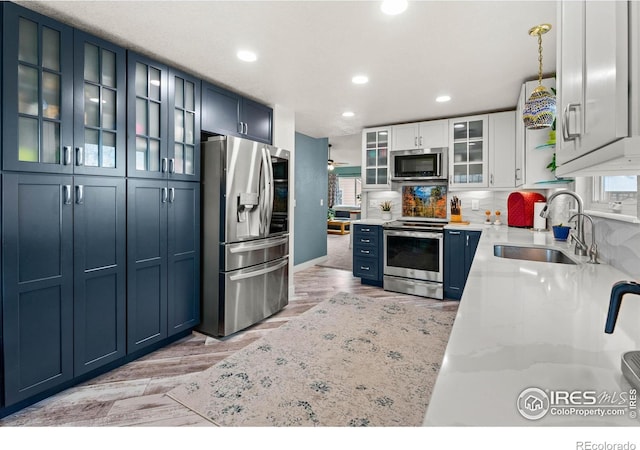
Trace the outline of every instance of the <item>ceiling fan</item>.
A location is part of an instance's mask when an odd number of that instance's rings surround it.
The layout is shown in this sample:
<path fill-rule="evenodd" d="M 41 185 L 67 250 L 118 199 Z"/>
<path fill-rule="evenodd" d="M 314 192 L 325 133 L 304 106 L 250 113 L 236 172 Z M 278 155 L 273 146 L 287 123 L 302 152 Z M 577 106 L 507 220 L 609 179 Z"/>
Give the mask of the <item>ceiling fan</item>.
<path fill-rule="evenodd" d="M 336 162 L 332 159 L 331 158 L 331 150 L 332 144 L 328 144 L 328 163 L 327 168 L 329 171 L 333 171 L 337 166 L 348 165 L 348 163 L 340 162 Z"/>

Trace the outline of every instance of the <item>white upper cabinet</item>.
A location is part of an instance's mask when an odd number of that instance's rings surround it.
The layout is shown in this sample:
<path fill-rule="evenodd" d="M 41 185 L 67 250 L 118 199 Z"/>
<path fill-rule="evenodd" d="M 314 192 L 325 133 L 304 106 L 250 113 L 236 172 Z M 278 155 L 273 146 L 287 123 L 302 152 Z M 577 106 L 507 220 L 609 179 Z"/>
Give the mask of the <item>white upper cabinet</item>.
<path fill-rule="evenodd" d="M 637 99 L 637 65 L 639 57 L 637 33 L 638 6 L 634 2 L 562 1 L 558 7 L 559 29 L 557 58 L 558 103 L 557 108 L 557 144 L 556 155 L 558 166 L 557 175 L 586 175 L 592 173 L 604 173 L 603 170 L 630 170 L 628 154 L 638 153 L 637 145 L 630 146 L 625 138 L 637 133 L 629 129 L 629 55 L 631 55 L 631 92 Z M 636 37 L 630 40 L 630 30 Z M 629 27 L 630 11 L 632 25 Z M 640 165 L 636 162 L 636 170 Z"/>
<path fill-rule="evenodd" d="M 476 115 L 449 120 L 450 140 L 451 145 L 449 151 L 449 183 L 451 188 L 465 188 L 488 187 L 488 115 Z"/>
<path fill-rule="evenodd" d="M 392 150 L 406 150 L 426 148 L 435 148 L 448 147 L 449 141 L 448 120 L 444 119 L 399 125 L 392 126 L 393 138 Z"/>
<path fill-rule="evenodd" d="M 390 189 L 389 168 L 389 148 L 391 131 L 391 127 L 379 127 L 375 128 L 364 129 L 362 133 L 363 156 L 362 169 L 362 186 L 363 190 L 370 189 Z"/>
<path fill-rule="evenodd" d="M 489 114 L 488 132 L 489 138 L 489 188 L 511 188 L 515 187 L 516 134 L 516 111 L 508 111 L 499 113 Z"/>

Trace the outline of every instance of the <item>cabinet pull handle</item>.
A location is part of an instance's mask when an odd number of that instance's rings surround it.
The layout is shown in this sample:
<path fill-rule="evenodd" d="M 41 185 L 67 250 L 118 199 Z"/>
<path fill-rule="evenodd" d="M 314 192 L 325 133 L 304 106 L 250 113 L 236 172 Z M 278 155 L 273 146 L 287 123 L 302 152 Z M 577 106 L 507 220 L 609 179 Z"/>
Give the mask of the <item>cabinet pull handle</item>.
<path fill-rule="evenodd" d="M 580 132 L 576 133 L 570 133 L 569 129 L 570 119 L 570 111 L 573 109 L 577 109 L 582 105 L 579 103 L 570 103 L 564 108 L 563 115 L 563 136 L 566 141 L 571 141 L 576 139 L 576 138 L 580 137 L 581 133 Z"/>
<path fill-rule="evenodd" d="M 420 136 L 419 139 L 419 144 L 421 148 L 423 144 L 422 143 L 422 136 Z"/>
<path fill-rule="evenodd" d="M 77 185 L 76 188 L 76 204 L 81 205 L 84 203 L 84 186 L 82 185 Z"/>
<path fill-rule="evenodd" d="M 248 135 L 248 124 L 246 123 L 244 123 L 244 134 Z"/>
<path fill-rule="evenodd" d="M 63 148 L 63 152 L 64 156 L 63 157 L 64 159 L 63 164 L 66 165 L 70 165 L 72 162 L 71 146 L 64 146 Z"/>
<path fill-rule="evenodd" d="M 361 231 L 364 232 L 369 232 L 370 230 L 370 228 L 361 228 Z"/>
<path fill-rule="evenodd" d="M 64 201 L 63 201 L 65 205 L 69 205 L 72 204 L 72 200 L 71 185 L 64 185 L 63 188 L 64 197 Z"/>
<path fill-rule="evenodd" d="M 448 233 L 451 235 L 460 235 L 461 233 L 462 232 L 449 231 Z"/>
<path fill-rule="evenodd" d="M 169 203 L 173 203 L 175 199 L 175 187 L 174 189 L 173 187 L 169 189 Z"/>
<path fill-rule="evenodd" d="M 161 171 L 162 173 L 166 173 L 167 172 L 168 162 L 168 158 L 162 158 L 161 163 Z"/>
<path fill-rule="evenodd" d="M 84 152 L 83 147 L 76 147 L 76 165 L 79 166 L 83 166 L 84 164 Z"/>
<path fill-rule="evenodd" d="M 363 243 L 370 243 L 370 240 L 368 239 L 361 239 L 360 241 Z"/>
<path fill-rule="evenodd" d="M 469 244 L 469 240 L 470 236 L 468 234 L 466 237 L 466 245 L 468 248 Z"/>
<path fill-rule="evenodd" d="M 360 250 L 360 253 L 365 254 L 370 254 L 370 251 L 368 250 Z"/>
<path fill-rule="evenodd" d="M 169 173 L 175 173 L 175 158 L 170 158 L 169 161 Z"/>
<path fill-rule="evenodd" d="M 515 177 L 516 181 L 519 181 L 520 180 L 520 176 L 519 173 L 521 170 L 521 168 L 516 168 Z"/>
<path fill-rule="evenodd" d="M 244 128 L 244 124 L 243 122 L 239 122 L 239 128 L 238 132 L 241 134 L 243 134 Z"/>
<path fill-rule="evenodd" d="M 414 146 L 417 147 L 418 145 L 417 140 L 417 136 L 415 136 L 414 139 Z"/>
<path fill-rule="evenodd" d="M 494 176 L 492 173 L 490 176 L 490 184 L 493 185 L 494 183 Z"/>
<path fill-rule="evenodd" d="M 168 188 L 164 187 L 162 189 L 162 197 L 161 199 L 162 203 L 166 203 L 167 201 L 167 189 Z"/>
<path fill-rule="evenodd" d="M 363 270 L 370 270 L 370 267 L 368 266 L 360 266 L 360 269 Z"/>

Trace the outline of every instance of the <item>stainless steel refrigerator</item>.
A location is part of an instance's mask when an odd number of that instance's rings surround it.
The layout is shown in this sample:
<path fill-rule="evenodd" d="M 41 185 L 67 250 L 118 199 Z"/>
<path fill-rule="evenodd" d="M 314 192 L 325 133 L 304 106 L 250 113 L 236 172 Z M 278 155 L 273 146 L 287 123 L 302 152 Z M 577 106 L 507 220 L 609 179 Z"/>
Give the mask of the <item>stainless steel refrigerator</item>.
<path fill-rule="evenodd" d="M 252 325 L 282 309 L 288 304 L 289 254 L 288 204 L 290 151 L 241 138 L 215 135 L 202 144 L 202 247 L 202 274 L 201 323 L 198 330 L 211 336 L 226 336 Z"/>

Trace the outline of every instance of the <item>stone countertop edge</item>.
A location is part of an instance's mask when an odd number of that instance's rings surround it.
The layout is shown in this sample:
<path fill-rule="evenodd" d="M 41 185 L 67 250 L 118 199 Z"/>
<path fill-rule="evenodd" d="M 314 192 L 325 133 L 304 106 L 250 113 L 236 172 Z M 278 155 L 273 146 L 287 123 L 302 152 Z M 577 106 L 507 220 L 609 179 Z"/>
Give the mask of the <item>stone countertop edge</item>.
<path fill-rule="evenodd" d="M 424 426 L 639 426 L 640 422 L 629 409 L 621 416 L 580 415 L 576 413 L 560 414 L 552 401 L 545 416 L 537 420 L 525 418 L 518 407 L 519 396 L 528 388 L 537 388 L 547 393 L 589 391 L 614 396 L 611 403 L 629 395 L 631 386 L 621 373 L 621 356 L 624 352 L 640 349 L 640 298 L 630 295 L 623 300 L 614 334 L 605 334 L 604 330 L 612 284 L 633 278 L 607 264 L 587 264 L 588 257 L 577 257 L 568 243 L 555 241 L 551 233 L 501 226 L 482 226 L 482 233 L 425 417 Z M 494 244 L 554 247 L 579 263 L 574 265 L 501 258 L 494 256 Z M 615 410 L 605 401 L 606 411 Z M 471 229 L 467 224 L 455 228 Z M 578 405 L 583 414 L 586 405 Z"/>

